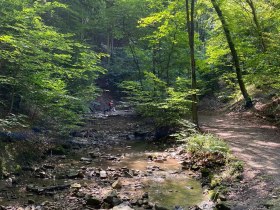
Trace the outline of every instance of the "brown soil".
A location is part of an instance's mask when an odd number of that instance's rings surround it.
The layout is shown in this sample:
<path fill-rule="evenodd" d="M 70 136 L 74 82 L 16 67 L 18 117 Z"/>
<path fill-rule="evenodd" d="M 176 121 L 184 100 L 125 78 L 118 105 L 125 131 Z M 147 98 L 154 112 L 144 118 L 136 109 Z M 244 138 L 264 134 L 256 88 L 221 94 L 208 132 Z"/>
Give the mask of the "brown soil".
<path fill-rule="evenodd" d="M 280 129 L 277 127 L 263 120 L 256 117 L 249 112 L 229 113 L 211 112 L 205 113 L 200 113 L 200 124 L 203 131 L 212 133 L 217 135 L 228 142 L 234 154 L 245 163 L 244 178 L 240 183 L 237 183 L 232 186 L 228 195 L 228 199 L 234 202 L 231 209 L 238 210 L 243 210 L 250 209 L 254 210 L 265 209 L 272 209 L 279 210 L 280 206 L 279 202 L 280 198 Z"/>

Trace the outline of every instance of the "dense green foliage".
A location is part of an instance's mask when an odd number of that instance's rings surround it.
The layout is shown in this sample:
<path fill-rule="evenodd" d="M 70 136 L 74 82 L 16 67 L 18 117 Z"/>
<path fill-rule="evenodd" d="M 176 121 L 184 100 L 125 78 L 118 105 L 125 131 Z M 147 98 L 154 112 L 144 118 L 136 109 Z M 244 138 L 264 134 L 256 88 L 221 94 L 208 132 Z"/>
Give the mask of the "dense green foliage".
<path fill-rule="evenodd" d="M 0 87 L 1 128 L 16 125 L 26 125 L 27 121 L 32 124 L 42 120 L 53 125 L 75 125 L 87 102 L 94 99 L 96 91 L 94 81 L 107 69 L 108 73 L 105 77 L 111 88 L 117 88 L 119 83 L 130 99 L 135 104 L 140 113 L 148 117 L 153 117 L 158 124 L 174 124 L 178 119 L 188 116 L 191 110 L 192 94 L 200 97 L 207 94 L 213 94 L 225 99 L 234 98 L 240 94 L 231 52 L 221 22 L 216 13 L 210 0 L 196 0 L 194 17 L 195 33 L 194 41 L 197 81 L 197 90 L 191 87 L 191 69 L 189 43 L 186 19 L 186 0 L 80 0 L 61 0 L 53 1 L 41 0 L 35 1 L 3 0 L 0 4 Z M 273 96 L 279 96 L 280 85 L 279 33 L 280 25 L 279 0 L 266 1 L 260 0 L 225 1 L 216 0 L 225 20 L 240 61 L 241 72 L 246 87 L 250 86 L 249 95 L 257 89 L 268 92 Z"/>
<path fill-rule="evenodd" d="M 70 125 L 77 122 L 77 114 L 83 110 L 83 104 L 92 98 L 96 90 L 93 83 L 99 74 L 104 72 L 103 68 L 99 66 L 101 55 L 90 50 L 90 48 L 74 40 L 73 35 L 60 33 L 53 27 L 45 24 L 44 17 L 45 13 L 50 13 L 57 8 L 65 8 L 65 5 L 55 2 L 42 4 L 38 1 L 31 3 L 28 1 L 14 1 L 2 1 L 0 11 L 0 44 L 1 48 L 0 55 L 0 85 L 1 115 L 3 119 L 1 122 L 1 128 L 11 127 L 16 119 L 13 114 L 20 112 L 28 116 L 31 123 L 35 120 L 41 119 L 45 122 L 49 122 L 54 125 Z"/>
<path fill-rule="evenodd" d="M 121 86 L 126 90 L 129 99 L 133 104 L 136 108 L 139 113 L 146 117 L 151 117 L 149 118 L 155 119 L 156 126 L 176 125 L 178 123 L 178 119 L 184 118 L 190 114 L 189 105 L 191 103 L 190 96 L 193 92 L 186 88 L 188 81 L 182 78 L 177 78 L 173 87 L 169 87 L 166 82 L 163 81 L 151 72 L 144 72 L 144 77 L 142 83 L 143 87 L 140 82 L 130 81 L 123 82 Z"/>

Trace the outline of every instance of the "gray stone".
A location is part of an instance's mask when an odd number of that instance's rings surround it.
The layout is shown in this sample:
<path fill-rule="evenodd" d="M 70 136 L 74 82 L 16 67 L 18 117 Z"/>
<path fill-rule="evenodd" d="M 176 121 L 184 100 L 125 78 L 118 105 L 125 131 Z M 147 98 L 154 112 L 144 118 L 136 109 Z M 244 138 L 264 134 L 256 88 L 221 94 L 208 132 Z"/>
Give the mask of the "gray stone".
<path fill-rule="evenodd" d="M 122 201 L 117 195 L 116 191 L 113 191 L 109 192 L 104 200 L 104 202 L 108 203 L 109 204 L 113 207 L 118 205 L 122 203 Z"/>
<path fill-rule="evenodd" d="M 92 158 L 96 158 L 100 156 L 101 155 L 95 152 L 89 152 L 89 156 Z"/>
<path fill-rule="evenodd" d="M 73 179 L 80 177 L 79 176 L 79 172 L 75 171 L 70 171 L 66 176 L 68 177 L 66 178 Z"/>
<path fill-rule="evenodd" d="M 100 171 L 100 178 L 107 178 L 107 172 L 105 171 Z"/>
<path fill-rule="evenodd" d="M 79 160 L 87 162 L 91 162 L 92 160 L 92 158 L 89 158 L 83 157 Z"/>
<path fill-rule="evenodd" d="M 124 204 L 120 204 L 120 205 L 113 207 L 112 210 L 135 210 L 129 206 L 130 205 Z"/>
<path fill-rule="evenodd" d="M 86 203 L 86 205 L 92 206 L 96 208 L 99 208 L 101 204 L 101 200 L 98 198 L 94 197 L 90 195 L 88 195 L 85 197 Z"/>

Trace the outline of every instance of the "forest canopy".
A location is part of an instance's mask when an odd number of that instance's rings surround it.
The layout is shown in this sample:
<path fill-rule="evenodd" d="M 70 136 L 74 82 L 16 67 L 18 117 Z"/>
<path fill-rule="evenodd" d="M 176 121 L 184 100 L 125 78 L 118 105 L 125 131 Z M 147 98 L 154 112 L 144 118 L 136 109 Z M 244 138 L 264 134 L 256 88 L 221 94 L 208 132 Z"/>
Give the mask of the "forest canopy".
<path fill-rule="evenodd" d="M 77 123 L 80 114 L 85 112 L 90 101 L 94 100 L 98 93 L 96 79 L 102 77 L 107 79 L 113 88 L 121 88 L 140 113 L 148 117 L 153 117 L 158 125 L 173 124 L 179 119 L 189 117 L 197 104 L 196 100 L 206 95 L 214 95 L 221 100 L 243 99 L 250 104 L 255 94 L 261 92 L 273 97 L 278 97 L 280 88 L 280 0 L 226 0 L 79 0 L 59 0 L 55 1 L 41 0 L 36 1 L 24 0 L 2 0 L 0 4 L 0 90 L 1 128 L 7 129 L 15 124 L 28 125 L 45 122 L 51 125 L 59 125 L 69 128 Z"/>

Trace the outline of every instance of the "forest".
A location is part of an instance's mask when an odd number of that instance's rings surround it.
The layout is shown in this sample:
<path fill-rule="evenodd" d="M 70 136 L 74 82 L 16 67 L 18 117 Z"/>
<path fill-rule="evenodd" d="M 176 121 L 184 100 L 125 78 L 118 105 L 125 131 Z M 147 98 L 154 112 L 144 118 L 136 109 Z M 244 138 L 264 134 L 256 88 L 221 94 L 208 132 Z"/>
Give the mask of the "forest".
<path fill-rule="evenodd" d="M 21 204 L 49 209 L 188 209 L 278 209 L 280 198 L 279 132 L 280 112 L 280 0 L 45 0 L 0 0 L 0 179 L 0 209 L 20 209 Z M 85 162 L 96 168 L 94 160 L 106 157 L 109 161 L 126 162 L 118 158 L 117 151 L 119 147 L 128 148 L 146 155 L 150 161 L 159 164 L 170 159 L 173 150 L 184 169 L 192 171 L 193 177 L 206 185 L 211 202 L 199 201 L 187 204 L 176 199 L 185 193 L 175 189 L 172 183 L 167 186 L 174 195 L 171 199 L 176 203 L 158 204 L 156 194 L 151 188 L 135 203 L 124 204 L 122 195 L 125 181 L 109 170 L 110 164 L 98 165 L 99 171 L 93 170 L 98 182 L 106 180 L 117 191 L 103 199 L 86 191 L 84 185 L 76 180 L 86 179 L 89 168 L 85 169 Z M 10 199 L 4 186 L 8 179 L 16 190 L 25 187 L 27 192 L 46 196 L 54 191 L 64 191 L 58 195 L 68 197 L 65 189 L 75 195 L 78 201 L 51 205 L 54 199 L 43 205 L 35 197 L 31 199 L 16 195 L 17 199 Z M 80 163 L 71 162 L 82 170 L 76 174 L 68 170 L 62 179 L 72 179 L 68 186 L 59 182 L 51 185 L 41 183 L 44 187 L 38 188 L 38 183 L 32 180 L 12 181 L 26 176 L 24 168 L 36 177 L 52 180 L 60 174 L 55 163 L 66 166 L 78 156 Z M 143 176 L 138 164 L 137 173 L 119 166 L 114 173 L 123 173 L 127 176 Z M 141 149 L 152 146 L 148 142 L 155 144 L 148 155 Z M 265 195 L 261 201 L 260 196 L 253 199 L 255 193 L 262 190 Z M 156 149 L 169 154 L 149 154 Z M 238 182 L 243 183 L 241 176 L 247 181 L 245 185 L 229 184 Z M 256 192 L 248 189 L 254 185 L 258 186 Z M 111 198 L 117 198 L 122 201 L 114 203 Z M 248 195 L 248 199 L 241 195 L 240 190 Z M 69 162 L 59 158 L 64 154 Z M 153 171 L 162 165 L 146 169 Z M 236 201 L 228 195 L 233 192 Z M 147 192 L 153 204 L 148 203 Z M 254 177 L 271 177 L 269 180 Z M 249 180 L 249 170 L 254 174 Z M 87 207 L 80 206 L 83 201 Z M 43 164 L 35 169 L 34 165 Z M 166 176 L 170 176 L 169 167 Z M 126 160 L 132 165 L 133 160 Z M 87 152 L 90 157 L 84 157 Z"/>

